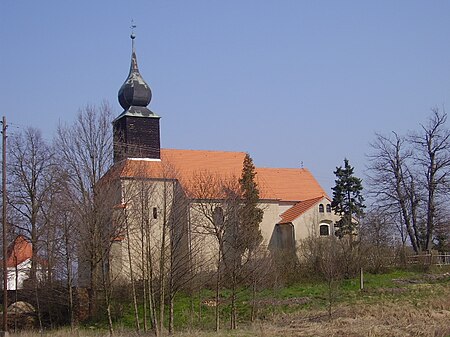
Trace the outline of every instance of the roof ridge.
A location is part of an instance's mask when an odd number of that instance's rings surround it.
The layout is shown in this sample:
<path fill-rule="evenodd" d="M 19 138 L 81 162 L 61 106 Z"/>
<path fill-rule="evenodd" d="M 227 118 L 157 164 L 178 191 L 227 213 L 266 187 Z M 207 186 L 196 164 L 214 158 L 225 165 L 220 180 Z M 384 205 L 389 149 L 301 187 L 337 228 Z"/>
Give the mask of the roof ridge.
<path fill-rule="evenodd" d="M 312 172 L 307 168 L 291 168 L 275 167 L 255 167 L 258 169 L 262 169 L 279 170 L 289 170 L 291 171 L 298 170 Z"/>
<path fill-rule="evenodd" d="M 325 197 L 326 198 L 328 199 L 327 195 L 320 195 L 322 196 L 318 196 L 313 198 L 305 199 L 298 202 L 304 202 L 316 200 L 319 200 Z"/>
<path fill-rule="evenodd" d="M 193 149 L 185 149 L 167 148 L 161 148 L 161 150 L 165 150 L 172 151 L 170 150 L 177 151 L 183 151 L 202 152 L 209 152 L 218 153 L 216 152 L 225 153 L 234 153 L 245 154 L 248 152 L 240 151 L 222 150 L 211 150 Z"/>

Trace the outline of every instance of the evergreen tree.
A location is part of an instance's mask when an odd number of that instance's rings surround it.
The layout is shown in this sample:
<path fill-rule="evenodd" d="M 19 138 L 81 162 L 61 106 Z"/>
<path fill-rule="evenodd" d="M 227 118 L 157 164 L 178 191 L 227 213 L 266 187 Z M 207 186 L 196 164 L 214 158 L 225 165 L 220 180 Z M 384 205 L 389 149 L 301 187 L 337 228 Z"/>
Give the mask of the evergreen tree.
<path fill-rule="evenodd" d="M 243 252 L 247 249 L 251 252 L 261 243 L 262 237 L 259 226 L 263 218 L 263 209 L 258 208 L 259 198 L 259 192 L 257 184 L 255 180 L 256 175 L 255 168 L 253 161 L 249 154 L 246 154 L 243 164 L 242 176 L 239 181 L 242 197 L 242 206 L 240 214 L 241 230 L 240 237 L 241 245 Z"/>
<path fill-rule="evenodd" d="M 349 234 L 354 235 L 359 223 L 353 220 L 363 215 L 364 203 L 363 205 L 364 199 L 361 193 L 362 189 L 363 189 L 361 180 L 353 175 L 354 168 L 350 166 L 349 161 L 344 158 L 344 167 L 337 167 L 334 173 L 336 175 L 335 186 L 332 188 L 333 192 L 333 199 L 331 206 L 335 213 L 341 216 L 341 218 L 336 224 L 336 235 L 340 238 Z"/>

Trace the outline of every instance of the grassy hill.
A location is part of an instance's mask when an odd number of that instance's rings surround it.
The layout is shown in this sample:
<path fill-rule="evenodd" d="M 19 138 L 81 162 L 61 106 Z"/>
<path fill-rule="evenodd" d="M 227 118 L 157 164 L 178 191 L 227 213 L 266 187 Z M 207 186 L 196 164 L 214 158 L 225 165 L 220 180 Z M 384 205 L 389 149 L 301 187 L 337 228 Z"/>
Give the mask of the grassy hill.
<path fill-rule="evenodd" d="M 228 330 L 228 318 L 229 312 L 227 291 L 222 293 L 221 314 L 222 332 L 213 332 L 215 305 L 213 291 L 203 290 L 192 298 L 180 293 L 175 301 L 176 336 L 369 336 L 450 336 L 450 268 L 437 268 L 431 272 L 424 273 L 420 272 L 396 270 L 383 274 L 365 274 L 364 290 L 359 290 L 359 279 L 343 280 L 331 288 L 325 283 L 311 281 L 298 283 L 290 286 L 263 290 L 257 293 L 256 302 L 256 320 L 250 323 L 252 297 L 249 289 L 242 289 L 238 295 L 238 330 Z M 66 330 L 44 333 L 49 336 L 107 336 L 103 321 L 72 333 Z M 128 311 L 116 323 L 117 336 L 134 336 L 131 310 L 124 308 Z M 13 336 L 34 337 L 33 333 L 12 334 Z M 148 331 L 139 335 L 152 336 Z"/>

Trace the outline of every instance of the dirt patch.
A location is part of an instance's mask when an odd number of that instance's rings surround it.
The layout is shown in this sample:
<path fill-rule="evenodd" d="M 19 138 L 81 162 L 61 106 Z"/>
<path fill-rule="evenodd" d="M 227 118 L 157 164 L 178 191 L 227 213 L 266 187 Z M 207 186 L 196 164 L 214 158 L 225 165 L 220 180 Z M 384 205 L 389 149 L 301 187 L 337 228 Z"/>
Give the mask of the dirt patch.
<path fill-rule="evenodd" d="M 447 273 L 433 274 L 423 274 L 419 277 L 415 278 L 405 278 L 393 279 L 392 281 L 397 284 L 403 285 L 410 284 L 416 284 L 433 283 L 446 281 L 450 280 L 450 272 L 445 272 Z"/>
<path fill-rule="evenodd" d="M 391 287 L 389 288 L 380 288 L 370 289 L 366 289 L 363 291 L 367 294 L 374 294 L 393 295 L 400 294 L 409 292 L 410 291 L 408 288 L 400 287 Z"/>
<path fill-rule="evenodd" d="M 311 298 L 307 297 L 296 297 L 298 298 L 277 299 L 263 299 L 256 301 L 256 305 L 260 307 L 275 306 L 293 306 L 306 304 L 311 302 Z"/>

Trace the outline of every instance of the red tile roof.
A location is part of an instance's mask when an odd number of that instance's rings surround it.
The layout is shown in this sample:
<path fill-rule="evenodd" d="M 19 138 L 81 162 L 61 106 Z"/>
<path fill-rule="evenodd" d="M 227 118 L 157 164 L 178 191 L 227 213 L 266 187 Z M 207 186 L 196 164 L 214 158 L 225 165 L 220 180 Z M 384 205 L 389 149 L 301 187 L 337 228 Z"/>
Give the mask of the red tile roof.
<path fill-rule="evenodd" d="M 27 241 L 25 237 L 19 234 L 14 241 L 8 248 L 7 262 L 7 267 L 15 267 L 20 264 L 32 257 L 32 247 L 31 243 Z"/>
<path fill-rule="evenodd" d="M 278 223 L 282 224 L 289 223 L 293 221 L 308 210 L 314 206 L 322 199 L 323 199 L 323 195 L 319 197 L 315 198 L 298 202 L 293 206 L 281 214 L 281 221 Z"/>
<path fill-rule="evenodd" d="M 200 175 L 209 175 L 237 181 L 241 174 L 245 152 L 239 152 L 165 149 L 161 149 L 161 161 L 128 159 L 116 164 L 108 172 L 102 180 L 121 178 L 150 178 L 161 179 L 165 178 L 178 179 L 187 191 L 193 190 L 193 186 Z M 265 168 L 257 168 L 257 179 L 260 190 L 260 198 L 287 201 L 299 201 L 324 196 L 325 192 L 307 169 Z"/>
<path fill-rule="evenodd" d="M 284 201 L 299 201 L 326 196 L 325 192 L 310 172 L 309 170 L 302 168 L 303 169 L 289 168 L 257 168 L 257 178 L 261 193 L 261 198 L 266 199 L 278 199 Z"/>

